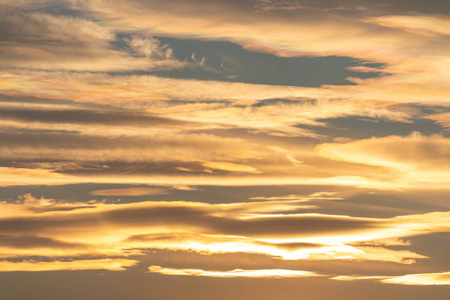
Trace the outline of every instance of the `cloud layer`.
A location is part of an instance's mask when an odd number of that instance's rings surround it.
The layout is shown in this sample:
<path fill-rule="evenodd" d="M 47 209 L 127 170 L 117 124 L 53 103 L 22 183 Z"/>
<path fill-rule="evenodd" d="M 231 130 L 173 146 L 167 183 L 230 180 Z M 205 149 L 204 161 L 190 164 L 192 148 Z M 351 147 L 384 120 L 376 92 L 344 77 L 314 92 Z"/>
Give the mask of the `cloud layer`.
<path fill-rule="evenodd" d="M 63 281 L 70 274 L 73 284 L 94 276 L 83 291 L 96 296 L 105 283 L 134 291 L 111 296 L 136 299 L 171 298 L 166 287 L 181 292 L 176 298 L 190 299 L 184 289 L 214 288 L 215 296 L 202 296 L 219 300 L 218 290 L 226 289 L 246 299 L 269 298 L 264 293 L 267 284 L 283 299 L 297 299 L 300 291 L 317 299 L 349 299 L 343 292 L 326 292 L 351 286 L 353 294 L 400 300 L 423 299 L 422 291 L 432 298 L 449 282 L 448 235 L 450 228 L 449 184 L 450 172 L 450 74 L 450 7 L 445 0 L 416 1 L 206 0 L 96 0 L 0 1 L 0 219 L 0 275 L 7 272 L 5 290 L 39 271 Z M 35 289 L 51 296 L 51 279 Z M 86 299 L 75 288 L 68 297 Z M 153 290 L 149 295 L 141 291 L 143 282 Z M 286 292 L 289 285 L 295 283 L 295 291 Z M 2 291 L 6 298 L 13 300 L 19 299 Z M 216 289 L 215 282 L 228 284 Z"/>

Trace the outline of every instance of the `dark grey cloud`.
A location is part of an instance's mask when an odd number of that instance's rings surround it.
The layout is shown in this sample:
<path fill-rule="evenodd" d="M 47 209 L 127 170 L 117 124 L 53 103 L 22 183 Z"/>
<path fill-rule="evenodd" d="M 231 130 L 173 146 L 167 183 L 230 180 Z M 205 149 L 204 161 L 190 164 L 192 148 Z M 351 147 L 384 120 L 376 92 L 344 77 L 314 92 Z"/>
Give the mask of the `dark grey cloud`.
<path fill-rule="evenodd" d="M 178 120 L 166 117 L 162 117 L 146 113 L 123 110 L 86 110 L 80 109 L 60 110 L 31 109 L 21 108 L 0 108 L 0 119 L 27 122 L 60 123 L 79 124 L 84 125 L 89 124 L 125 126 L 129 125 L 134 126 L 154 126 L 177 127 L 186 126 L 190 128 L 200 126 L 201 123 Z"/>
<path fill-rule="evenodd" d="M 186 139 L 173 140 L 169 137 L 150 137 L 140 136 L 136 137 L 132 136 L 93 136 L 80 134 L 76 132 L 47 132 L 43 131 L 27 132 L 7 132 L 0 130 L 0 138 L 2 141 L 2 148 L 6 148 L 35 146 L 37 151 L 39 148 L 58 149 L 64 150 L 65 149 L 98 150 L 103 149 L 105 150 L 113 148 L 120 149 L 130 149 L 134 148 L 149 149 L 154 149 L 158 146 L 162 147 L 166 145 L 173 148 L 186 146 L 190 136 L 182 136 Z M 190 144 L 193 146 L 201 147 L 202 141 L 196 140 L 193 135 Z M 70 160 L 70 157 L 65 157 Z"/>
<path fill-rule="evenodd" d="M 39 248 L 62 249 L 83 249 L 88 247 L 88 245 L 81 243 L 76 243 L 56 240 L 56 239 L 31 235 L 8 235 L 0 234 L 0 247 L 4 247 L 16 249 L 30 249 Z"/>
<path fill-rule="evenodd" d="M 218 232 L 224 232 L 230 234 L 240 234 L 248 236 L 263 237 L 285 237 L 306 236 L 313 236 L 330 235 L 342 233 L 350 233 L 372 228 L 376 227 L 376 222 L 358 219 L 351 219 L 322 216 L 288 216 L 284 217 L 270 217 L 236 221 L 234 220 L 222 220 L 218 225 Z"/>

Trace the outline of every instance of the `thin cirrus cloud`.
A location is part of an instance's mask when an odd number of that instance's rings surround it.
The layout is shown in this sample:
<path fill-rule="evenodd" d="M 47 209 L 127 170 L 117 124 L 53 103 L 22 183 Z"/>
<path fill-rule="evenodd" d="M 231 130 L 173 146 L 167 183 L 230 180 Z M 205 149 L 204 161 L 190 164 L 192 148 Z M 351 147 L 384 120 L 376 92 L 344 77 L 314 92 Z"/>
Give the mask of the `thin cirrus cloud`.
<path fill-rule="evenodd" d="M 2 26 L 5 30 L 0 37 L 2 44 L 0 51 L 4 68 L 17 68 L 49 70 L 94 71 L 120 71 L 138 69 L 138 70 L 156 68 L 173 68 L 182 67 L 183 63 L 177 61 L 171 57 L 171 50 L 159 44 L 157 40 L 149 38 L 134 37 L 126 42 L 131 53 L 114 49 L 109 45 L 116 40 L 115 34 L 108 28 L 88 20 L 67 16 L 56 16 L 44 13 L 32 12 L 25 12 L 12 8 L 1 8 Z M 47 41 L 54 41 L 50 46 Z"/>
<path fill-rule="evenodd" d="M 436 285 L 450 285 L 450 272 L 441 272 L 439 273 L 431 273 L 413 274 L 409 274 L 401 276 L 355 276 L 357 275 L 349 276 L 337 276 L 330 279 L 339 280 L 349 281 L 358 280 L 377 280 L 383 283 L 403 285 L 415 285 L 419 286 Z"/>
<path fill-rule="evenodd" d="M 355 162 L 365 164 L 383 166 L 398 170 L 404 174 L 404 180 L 411 182 L 425 182 L 446 185 L 449 171 L 448 166 L 450 150 L 450 146 L 449 139 L 436 135 L 427 137 L 416 132 L 406 137 L 392 136 L 360 140 L 352 142 L 340 144 L 323 144 L 318 146 L 318 152 L 322 155 L 337 160 L 341 160 Z"/>
<path fill-rule="evenodd" d="M 429 16 L 423 16 L 419 17 L 415 16 L 386 16 L 369 19 L 368 18 L 368 22 L 372 22 L 382 26 L 396 28 L 401 29 L 415 33 L 426 35 L 450 35 L 450 19 L 443 17 L 442 18 Z"/>

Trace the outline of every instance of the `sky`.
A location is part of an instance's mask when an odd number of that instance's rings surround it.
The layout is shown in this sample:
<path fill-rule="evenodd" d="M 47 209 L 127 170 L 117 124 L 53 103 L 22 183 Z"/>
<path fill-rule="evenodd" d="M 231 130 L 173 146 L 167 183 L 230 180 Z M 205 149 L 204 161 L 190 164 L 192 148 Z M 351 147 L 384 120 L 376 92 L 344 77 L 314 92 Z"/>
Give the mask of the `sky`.
<path fill-rule="evenodd" d="M 448 300 L 450 279 L 450 3 L 446 0 L 335 0 L 0 0 L 0 293 L 2 299 L 65 300 L 233 299 L 398 300 Z"/>

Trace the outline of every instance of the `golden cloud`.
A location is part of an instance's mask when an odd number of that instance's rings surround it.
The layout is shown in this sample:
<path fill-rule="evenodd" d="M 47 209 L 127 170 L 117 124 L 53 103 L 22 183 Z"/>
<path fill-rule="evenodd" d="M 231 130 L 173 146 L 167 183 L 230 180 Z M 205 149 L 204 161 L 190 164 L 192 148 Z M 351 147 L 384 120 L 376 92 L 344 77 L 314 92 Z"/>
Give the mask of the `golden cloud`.
<path fill-rule="evenodd" d="M 285 214 L 277 212 L 302 208 L 298 200 L 266 201 L 259 202 L 224 204 L 209 204 L 197 202 L 169 202 L 153 201 L 125 204 L 100 204 L 63 209 L 57 205 L 49 205 L 45 212 L 10 213 L 2 216 L 0 220 L 1 238 L 4 258 L 8 258 L 17 255 L 23 257 L 34 255 L 47 256 L 82 255 L 80 254 L 125 256 L 141 253 L 141 249 L 160 249 L 186 251 L 193 251 L 206 254 L 223 253 L 250 253 L 263 254 L 283 260 L 326 260 L 333 259 L 386 261 L 407 264 L 426 257 L 407 250 L 392 250 L 379 246 L 358 246 L 356 242 L 405 237 L 430 233 L 450 231 L 450 218 L 448 212 L 439 212 L 382 219 L 372 218 L 360 218 L 336 215 L 306 214 Z M 25 204 L 13 204 L 19 207 Z"/>
<path fill-rule="evenodd" d="M 229 271 L 209 271 L 198 269 L 184 269 L 166 268 L 159 266 L 148 266 L 148 273 L 157 273 L 165 275 L 192 276 L 218 277 L 223 278 L 243 277 L 258 278 L 287 278 L 304 277 L 308 277 L 321 276 L 313 272 L 292 270 L 276 269 L 250 270 L 245 270 L 237 269 Z"/>
<path fill-rule="evenodd" d="M 74 270 L 99 270 L 122 271 L 129 267 L 135 265 L 138 261 L 123 259 L 94 259 L 90 260 L 57 261 L 46 262 L 40 261 L 24 261 L 20 262 L 0 261 L 0 272 L 26 271 L 51 271 Z"/>
<path fill-rule="evenodd" d="M 405 285 L 416 285 L 420 286 L 433 285 L 450 285 L 450 272 L 443 272 L 439 273 L 431 273 L 411 274 L 400 276 L 360 276 L 356 275 L 348 276 L 337 276 L 330 279 L 339 280 L 349 281 L 358 280 L 377 280 L 383 283 Z"/>
<path fill-rule="evenodd" d="M 443 272 L 441 273 L 432 273 L 416 274 L 412 274 L 396 277 L 380 280 L 384 283 L 396 284 L 407 285 L 450 285 L 450 272 Z"/>
<path fill-rule="evenodd" d="M 167 192 L 165 190 L 158 188 L 133 187 L 135 188 L 110 189 L 90 191 L 91 195 L 100 196 L 138 196 L 159 195 L 166 194 Z"/>
<path fill-rule="evenodd" d="M 449 165 L 450 149 L 450 140 L 438 135 L 428 136 L 423 136 L 419 133 L 414 133 L 409 136 L 404 137 L 398 136 L 390 136 L 379 138 L 366 139 L 344 143 L 331 143 L 321 144 L 316 148 L 319 154 L 330 159 L 350 162 L 369 165 L 381 166 L 394 169 L 403 173 L 403 178 L 399 181 L 407 182 L 411 185 L 422 182 L 440 185 L 444 185 L 448 182 L 447 178 L 450 171 Z"/>

